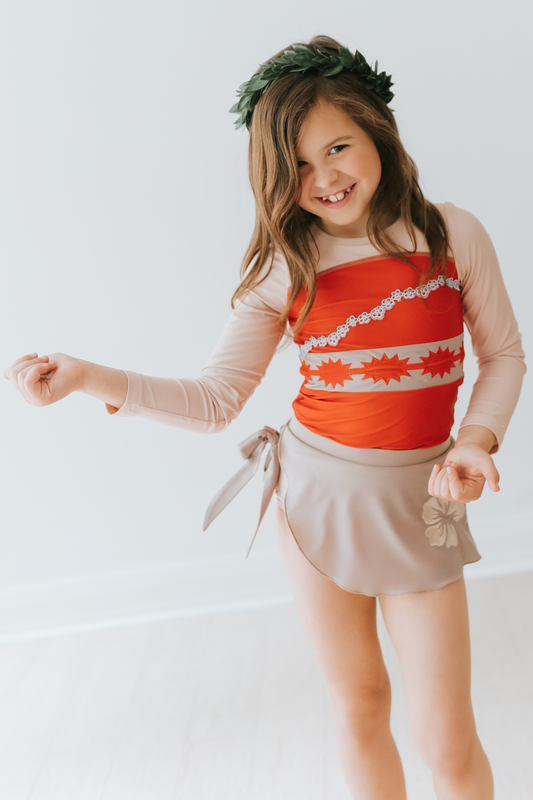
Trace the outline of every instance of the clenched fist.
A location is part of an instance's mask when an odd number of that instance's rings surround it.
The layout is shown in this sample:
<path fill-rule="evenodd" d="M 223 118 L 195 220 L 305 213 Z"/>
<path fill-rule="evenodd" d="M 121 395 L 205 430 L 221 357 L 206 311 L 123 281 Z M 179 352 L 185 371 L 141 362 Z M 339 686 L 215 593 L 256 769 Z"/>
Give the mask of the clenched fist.
<path fill-rule="evenodd" d="M 83 374 L 81 362 L 77 359 L 62 353 L 55 353 L 50 356 L 38 357 L 36 353 L 20 357 L 3 372 L 4 378 L 10 381 L 28 403 L 35 406 L 48 406 L 62 399 L 80 388 Z"/>

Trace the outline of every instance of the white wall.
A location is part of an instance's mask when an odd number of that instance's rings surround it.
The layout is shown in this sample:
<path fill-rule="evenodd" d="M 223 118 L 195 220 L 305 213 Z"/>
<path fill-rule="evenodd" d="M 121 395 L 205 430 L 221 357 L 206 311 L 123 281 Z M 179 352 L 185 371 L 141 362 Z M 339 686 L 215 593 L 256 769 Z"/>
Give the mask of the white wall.
<path fill-rule="evenodd" d="M 63 352 L 106 365 L 159 376 L 194 377 L 207 359 L 225 322 L 254 217 L 246 172 L 247 133 L 233 130 L 235 92 L 261 62 L 289 43 L 321 33 L 332 35 L 393 75 L 394 109 L 405 145 L 418 165 L 423 189 L 433 202 L 450 201 L 476 214 L 492 236 L 523 334 L 526 353 L 532 352 L 531 201 L 530 4 L 516 0 L 505 3 L 452 0 L 448 3 L 384 0 L 374 3 L 273 0 L 260 4 L 232 0 L 187 5 L 153 0 L 95 0 L 88 2 L 4 0 L 0 14 L 1 257 L 0 370 L 23 354 Z M 202 436 L 137 419 L 112 419 L 101 402 L 78 393 L 47 409 L 29 407 L 7 381 L 0 381 L 1 501 L 0 634 L 147 610 L 135 580 L 158 584 L 158 575 L 209 574 L 243 603 L 255 594 L 249 576 L 268 561 L 260 596 L 278 597 L 287 590 L 279 571 L 271 507 L 247 562 L 243 558 L 258 517 L 261 475 L 202 533 L 203 512 L 214 493 L 242 463 L 235 445 L 264 424 L 279 428 L 288 417 L 300 383 L 296 348 L 275 358 L 262 384 L 229 430 L 217 436 Z M 531 441 L 531 375 L 497 461 L 503 490 L 468 507 L 474 535 L 495 569 L 528 563 L 533 520 L 528 447 Z M 167 595 L 165 609 L 219 602 L 222 595 L 212 588 L 184 602 Z M 476 367 L 470 358 L 456 416 L 464 414 Z M 61 610 L 38 618 L 36 608 L 55 595 Z M 103 586 L 125 593 L 118 607 L 102 599 Z M 88 598 L 83 615 L 73 599 L 81 593 Z"/>

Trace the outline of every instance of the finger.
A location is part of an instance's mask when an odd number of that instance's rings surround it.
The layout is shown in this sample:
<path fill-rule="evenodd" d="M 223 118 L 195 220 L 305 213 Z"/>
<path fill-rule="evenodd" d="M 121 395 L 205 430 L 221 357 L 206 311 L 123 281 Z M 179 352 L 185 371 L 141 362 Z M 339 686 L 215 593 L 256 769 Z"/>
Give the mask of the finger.
<path fill-rule="evenodd" d="M 35 398 L 34 395 L 30 389 L 31 383 L 28 383 L 26 379 L 29 373 L 36 373 L 39 375 L 39 370 L 41 367 L 48 368 L 48 362 L 38 362 L 19 370 L 16 374 L 16 380 L 19 390 L 26 401 L 31 404 Z"/>
<path fill-rule="evenodd" d="M 450 490 L 449 482 L 449 478 L 448 474 L 446 470 L 442 470 L 443 474 L 443 477 L 441 482 L 440 491 L 442 499 L 451 500 L 452 496 Z"/>
<path fill-rule="evenodd" d="M 8 369 L 10 369 L 25 361 L 26 361 L 37 358 L 38 357 L 38 353 L 32 353 L 23 356 L 13 362 Z"/>
<path fill-rule="evenodd" d="M 459 475 L 455 464 L 451 463 L 446 469 L 448 477 L 449 488 L 451 497 L 448 499 L 452 499 L 458 502 L 467 502 L 465 499 L 465 489 Z"/>
<path fill-rule="evenodd" d="M 441 468 L 439 464 L 435 464 L 429 478 L 428 485 L 428 491 L 430 495 L 435 496 L 434 492 L 435 482 L 436 477 Z"/>
<path fill-rule="evenodd" d="M 14 369 L 19 365 L 26 362 L 36 359 L 38 356 L 37 352 L 32 354 L 28 354 L 21 357 L 14 361 L 4 372 L 4 378 L 7 374 L 7 378 L 9 379 L 9 372 Z"/>
<path fill-rule="evenodd" d="M 46 362 L 37 364 L 30 368 L 26 374 L 25 381 L 25 386 L 34 398 L 40 396 L 43 388 L 42 379 L 49 380 L 52 376 L 53 372 L 57 369 L 56 365 L 49 362 Z"/>
<path fill-rule="evenodd" d="M 448 487 L 447 473 L 445 469 L 441 468 L 435 480 L 435 496 L 439 498 L 444 498 L 444 494 Z"/>
<path fill-rule="evenodd" d="M 31 366 L 19 373 L 19 384 L 21 391 L 27 402 L 32 403 L 41 397 L 43 388 L 41 378 L 45 374 L 51 370 L 51 365 L 47 362 L 41 362 Z"/>
<path fill-rule="evenodd" d="M 500 477 L 499 473 L 493 463 L 486 471 L 482 471 L 484 476 L 490 489 L 494 492 L 500 492 L 499 480 L 500 482 Z"/>
<path fill-rule="evenodd" d="M 48 360 L 49 356 L 36 357 L 28 356 L 24 356 L 16 361 L 4 372 L 4 376 L 9 380 L 16 381 L 20 372 L 25 369 L 30 365 Z"/>

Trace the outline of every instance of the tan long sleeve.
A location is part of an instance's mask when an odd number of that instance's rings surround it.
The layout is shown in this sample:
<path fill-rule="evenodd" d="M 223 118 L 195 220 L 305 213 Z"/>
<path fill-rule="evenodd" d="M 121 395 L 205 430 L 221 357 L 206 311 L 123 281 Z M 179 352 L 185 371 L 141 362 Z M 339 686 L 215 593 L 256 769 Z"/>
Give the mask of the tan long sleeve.
<path fill-rule="evenodd" d="M 283 260 L 276 257 L 269 275 L 258 287 L 236 303 L 211 355 L 197 378 L 152 377 L 123 369 L 128 378 L 128 389 L 125 402 L 118 411 L 106 404 L 107 411 L 117 417 L 138 416 L 163 424 L 201 433 L 214 433 L 223 430 L 236 417 L 261 381 L 274 355 L 282 336 L 278 320 L 285 306 L 287 294 L 287 271 Z"/>
<path fill-rule="evenodd" d="M 480 222 L 473 214 L 450 203 L 445 203 L 444 208 L 461 285 L 465 323 L 471 335 L 473 352 L 478 362 L 479 373 L 473 389 L 467 412 L 459 426 L 481 425 L 491 429 L 498 441 L 491 452 L 495 453 L 499 449 L 518 400 L 526 367 L 519 329 L 503 279 L 496 251 L 488 233 Z"/>

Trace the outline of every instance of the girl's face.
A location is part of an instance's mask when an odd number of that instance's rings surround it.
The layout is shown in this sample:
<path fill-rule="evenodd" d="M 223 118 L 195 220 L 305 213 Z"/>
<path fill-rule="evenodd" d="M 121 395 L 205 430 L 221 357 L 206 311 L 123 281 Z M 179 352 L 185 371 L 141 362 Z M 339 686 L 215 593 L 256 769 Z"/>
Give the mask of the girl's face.
<path fill-rule="evenodd" d="M 296 150 L 301 182 L 301 193 L 298 202 L 300 207 L 319 217 L 319 225 L 326 233 L 336 236 L 349 238 L 366 236 L 366 223 L 369 218 L 369 203 L 381 180 L 381 163 L 379 155 L 371 137 L 344 112 L 327 102 L 321 100 L 309 113 L 302 127 Z"/>

